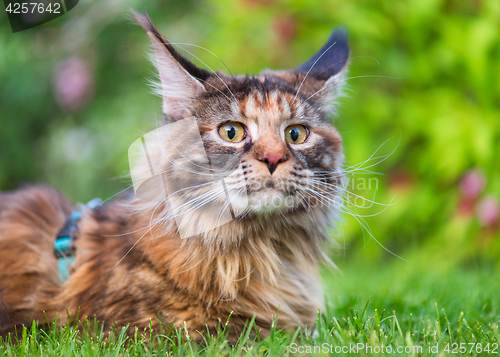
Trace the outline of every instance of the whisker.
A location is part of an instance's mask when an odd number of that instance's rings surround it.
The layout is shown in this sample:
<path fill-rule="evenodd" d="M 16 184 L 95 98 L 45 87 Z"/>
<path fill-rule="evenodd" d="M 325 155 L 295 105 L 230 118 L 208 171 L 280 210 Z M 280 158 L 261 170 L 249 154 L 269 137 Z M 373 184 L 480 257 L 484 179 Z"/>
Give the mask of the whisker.
<path fill-rule="evenodd" d="M 188 53 L 198 60 L 210 70 L 224 85 L 228 90 L 234 99 L 237 104 L 238 102 L 238 101 L 233 93 L 228 86 L 216 72 L 204 62 L 199 58 L 192 53 L 181 46 L 178 46 Z"/>
<path fill-rule="evenodd" d="M 355 218 L 363 229 L 369 234 L 372 239 L 376 242 L 385 250 L 389 253 L 398 258 L 407 262 L 409 261 L 396 254 L 388 249 L 375 238 L 371 232 L 367 223 L 364 218 L 347 207 L 343 206 L 341 207 L 337 205 L 337 202 L 319 193 L 312 190 L 312 194 L 315 195 L 321 199 L 321 198 L 331 202 L 337 209 L 339 209 Z"/>
<path fill-rule="evenodd" d="M 296 93 L 293 101 L 295 102 L 296 99 L 299 93 L 304 82 L 308 76 L 309 74 L 316 64 L 326 52 L 336 44 L 336 42 L 334 42 L 324 51 L 323 52 L 316 60 L 306 74 L 306 75 L 302 81 Z"/>
<path fill-rule="evenodd" d="M 379 78 L 398 79 L 403 79 L 406 77 L 396 77 L 377 75 L 362 75 L 360 76 L 355 76 L 342 79 L 345 81 L 352 79 L 361 78 Z M 314 93 L 305 100 L 308 100 L 312 98 L 312 97 L 325 90 L 333 85 L 337 85 L 337 83 L 335 82 L 325 86 Z"/>
<path fill-rule="evenodd" d="M 380 66 L 380 62 L 373 57 L 369 56 L 352 56 L 354 57 L 349 57 L 349 61 L 360 58 L 368 58 L 373 60 Z M 316 74 L 313 78 L 315 78 L 330 68 L 340 63 L 343 63 L 344 61 L 345 60 L 340 60 L 330 65 L 320 72 Z"/>
<path fill-rule="evenodd" d="M 392 255 L 406 262 L 409 262 L 409 260 L 405 259 L 393 252 L 387 248 L 376 239 L 372 233 L 371 230 L 365 228 L 367 233 L 368 233 L 373 240 L 386 251 Z M 361 225 L 360 219 L 367 224 L 365 220 L 361 217 L 357 216 L 353 214 L 351 214 Z"/>
<path fill-rule="evenodd" d="M 178 190 L 170 194 L 161 200 L 153 211 L 153 215 L 154 214 L 158 206 L 164 203 L 174 195 L 179 193 L 185 190 L 189 190 L 181 196 L 182 197 L 188 193 L 192 190 L 215 183 L 217 180 L 213 181 L 199 184 L 184 188 Z M 113 235 L 105 235 L 103 236 L 112 237 L 116 237 L 123 236 L 139 232 L 140 231 L 147 228 L 148 226 L 144 227 L 142 227 L 134 231 L 130 231 L 125 233 Z M 150 224 L 151 226 L 151 221 Z"/>
<path fill-rule="evenodd" d="M 220 195 L 223 191 L 222 187 L 217 187 L 196 197 L 184 203 L 180 206 L 174 209 L 179 213 L 174 213 L 166 215 L 165 217 L 161 219 L 163 221 L 170 218 L 177 218 L 189 212 L 188 216 L 186 218 L 191 214 L 198 208 L 202 206 L 211 201 Z M 188 207 L 196 202 L 199 202 L 193 207 Z M 187 211 L 183 211 L 185 207 L 189 208 Z"/>
<path fill-rule="evenodd" d="M 151 229 L 150 227 L 140 238 L 139 238 L 125 254 L 112 268 L 113 269 L 125 259 L 125 258 L 135 247 L 139 242 Z"/>
<path fill-rule="evenodd" d="M 221 59 L 214 53 L 206 48 L 205 47 L 193 44 L 185 43 L 172 43 L 171 41 L 171 44 L 175 45 L 179 45 L 180 48 L 182 46 L 180 45 L 185 45 L 194 47 L 202 49 L 208 52 L 218 59 L 225 67 L 228 71 L 230 75 L 234 77 L 232 73 L 229 68 L 223 60 Z"/>
<path fill-rule="evenodd" d="M 157 136 L 159 147 L 165 158 L 173 165 L 188 172 L 204 176 L 211 176 L 214 174 L 210 173 L 204 172 L 199 172 L 188 168 L 177 163 L 175 159 L 166 152 L 165 151 L 161 142 L 159 135 L 157 131 Z M 173 146 L 173 147 L 180 155 L 180 156 L 193 165 L 206 170 L 212 170 L 208 167 L 205 167 L 197 164 L 188 159 L 178 150 L 176 145 L 174 143 L 168 132 L 167 133 L 168 137 Z"/>

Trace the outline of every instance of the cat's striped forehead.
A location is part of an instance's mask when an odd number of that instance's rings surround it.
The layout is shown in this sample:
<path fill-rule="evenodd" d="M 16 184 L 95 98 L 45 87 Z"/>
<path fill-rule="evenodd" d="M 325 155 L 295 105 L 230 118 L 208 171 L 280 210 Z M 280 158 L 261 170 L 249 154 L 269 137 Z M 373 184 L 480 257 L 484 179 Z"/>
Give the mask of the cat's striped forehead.
<path fill-rule="evenodd" d="M 298 103 L 294 96 L 288 93 L 284 93 L 276 90 L 268 93 L 263 93 L 255 91 L 246 96 L 239 102 L 238 109 L 242 116 L 246 118 L 253 119 L 266 118 L 267 121 L 278 121 L 281 119 L 296 117 L 298 111 L 303 112 L 303 108 Z"/>
<path fill-rule="evenodd" d="M 301 123 L 318 124 L 327 121 L 328 117 L 312 100 L 307 100 L 308 91 L 311 88 L 304 88 L 303 92 L 298 92 L 295 86 L 279 78 L 259 76 L 244 76 L 222 78 L 225 84 L 213 83 L 198 107 L 201 112 L 198 118 L 202 120 L 217 117 L 228 117 L 234 120 L 241 120 L 245 123 L 253 123 L 262 128 L 268 126 L 278 128 L 284 124 L 288 125 Z"/>
<path fill-rule="evenodd" d="M 300 118 L 304 111 L 303 105 L 290 93 L 282 92 L 278 90 L 267 92 L 254 91 L 243 97 L 239 102 L 237 106 L 232 106 L 234 117 L 239 116 L 245 120 L 252 136 L 257 138 L 259 130 L 272 129 L 283 129 L 282 125 L 290 124 L 291 120 Z"/>

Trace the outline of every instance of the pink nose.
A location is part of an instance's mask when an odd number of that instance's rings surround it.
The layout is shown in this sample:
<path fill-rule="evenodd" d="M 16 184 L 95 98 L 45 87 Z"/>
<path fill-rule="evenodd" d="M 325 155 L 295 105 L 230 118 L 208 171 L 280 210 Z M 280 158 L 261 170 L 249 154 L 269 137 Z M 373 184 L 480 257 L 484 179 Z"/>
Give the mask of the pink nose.
<path fill-rule="evenodd" d="M 283 155 L 267 155 L 267 154 L 262 156 L 259 160 L 260 161 L 265 163 L 268 167 L 271 176 L 276 169 L 279 163 L 286 161 L 286 160 Z"/>

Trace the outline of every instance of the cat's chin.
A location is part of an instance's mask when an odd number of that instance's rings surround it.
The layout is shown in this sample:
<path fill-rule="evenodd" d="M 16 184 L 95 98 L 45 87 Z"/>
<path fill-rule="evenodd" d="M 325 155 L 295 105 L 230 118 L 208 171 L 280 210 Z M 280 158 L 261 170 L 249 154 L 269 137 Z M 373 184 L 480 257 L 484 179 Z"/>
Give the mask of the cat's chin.
<path fill-rule="evenodd" d="M 266 189 L 251 193 L 248 196 L 247 212 L 258 214 L 271 214 L 285 212 L 294 209 L 297 204 L 297 199 L 273 188 Z"/>

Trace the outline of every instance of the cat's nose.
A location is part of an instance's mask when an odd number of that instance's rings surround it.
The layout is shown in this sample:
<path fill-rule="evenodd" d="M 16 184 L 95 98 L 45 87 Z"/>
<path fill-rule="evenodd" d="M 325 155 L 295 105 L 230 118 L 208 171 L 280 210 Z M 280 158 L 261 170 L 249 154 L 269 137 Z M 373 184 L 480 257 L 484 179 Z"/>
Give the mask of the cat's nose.
<path fill-rule="evenodd" d="M 267 166 L 271 175 L 273 174 L 273 173 L 276 169 L 279 163 L 286 161 L 286 159 L 283 154 L 282 156 L 281 154 L 276 155 L 272 155 L 266 154 L 259 158 L 259 161 L 264 162 Z"/>

